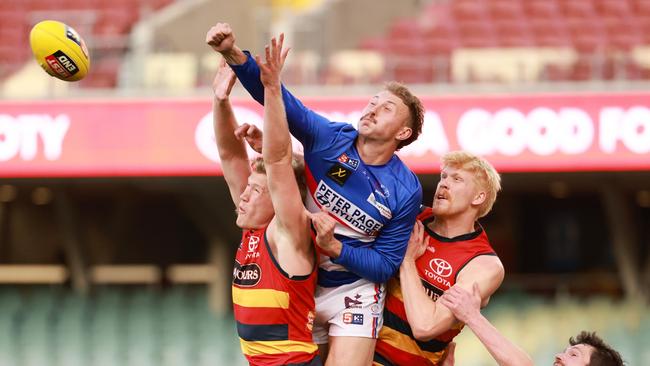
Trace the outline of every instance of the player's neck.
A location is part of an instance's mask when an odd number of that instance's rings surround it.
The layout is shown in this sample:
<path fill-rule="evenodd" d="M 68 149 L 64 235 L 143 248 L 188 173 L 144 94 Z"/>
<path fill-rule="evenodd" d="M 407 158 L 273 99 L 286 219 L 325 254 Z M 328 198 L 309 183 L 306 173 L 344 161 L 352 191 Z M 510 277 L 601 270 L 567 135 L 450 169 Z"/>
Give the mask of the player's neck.
<path fill-rule="evenodd" d="M 371 140 L 362 136 L 358 136 L 356 143 L 356 148 L 362 161 L 367 165 L 382 165 L 388 163 L 395 153 L 395 149 L 393 145 L 388 143 L 381 143 L 375 140 Z"/>
<path fill-rule="evenodd" d="M 439 235 L 446 238 L 452 238 L 474 232 L 475 230 L 474 224 L 475 224 L 473 217 L 467 216 L 453 216 L 451 217 L 437 217 L 429 224 L 429 228 Z"/>

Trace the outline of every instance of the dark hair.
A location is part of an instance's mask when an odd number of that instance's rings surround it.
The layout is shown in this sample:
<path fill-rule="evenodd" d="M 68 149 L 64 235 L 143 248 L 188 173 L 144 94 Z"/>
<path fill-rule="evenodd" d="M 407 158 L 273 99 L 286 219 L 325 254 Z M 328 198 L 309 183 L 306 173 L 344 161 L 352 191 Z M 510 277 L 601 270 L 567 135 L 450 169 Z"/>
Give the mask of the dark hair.
<path fill-rule="evenodd" d="M 409 109 L 410 119 L 409 127 L 412 129 L 412 134 L 405 140 L 401 141 L 397 147 L 398 150 L 405 146 L 407 146 L 418 138 L 421 132 L 424 119 L 425 110 L 419 98 L 412 94 L 406 86 L 396 81 L 385 83 L 385 90 L 386 90 L 400 98 Z"/>
<path fill-rule="evenodd" d="M 574 338 L 573 336 L 568 340 L 571 346 L 582 344 L 588 345 L 594 348 L 590 358 L 589 366 L 623 366 L 624 364 L 620 354 L 605 342 L 593 332 L 583 331 Z"/>

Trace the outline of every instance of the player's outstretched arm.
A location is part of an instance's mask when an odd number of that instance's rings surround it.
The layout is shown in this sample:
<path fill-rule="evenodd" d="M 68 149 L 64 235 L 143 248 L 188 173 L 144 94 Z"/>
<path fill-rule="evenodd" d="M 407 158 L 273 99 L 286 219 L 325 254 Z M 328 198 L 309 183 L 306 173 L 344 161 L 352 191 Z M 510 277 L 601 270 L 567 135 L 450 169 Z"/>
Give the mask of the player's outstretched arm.
<path fill-rule="evenodd" d="M 250 167 L 245 146 L 242 140 L 238 139 L 235 135 L 235 130 L 238 126 L 229 100 L 229 96 L 233 86 L 236 81 L 236 77 L 230 68 L 226 64 L 224 60 L 222 60 L 212 84 L 214 94 L 213 103 L 213 123 L 215 136 L 224 177 L 228 185 L 232 200 L 236 206 L 239 204 L 240 196 L 247 184 L 247 180 L 250 173 Z"/>
<path fill-rule="evenodd" d="M 292 166 L 292 147 L 281 92 L 280 74 L 289 50 L 283 50 L 284 35 L 280 35 L 279 39 L 273 38 L 270 46 L 266 46 L 264 63 L 258 56 L 257 60 L 261 70 L 261 81 L 265 88 L 264 131 L 262 145 L 262 150 L 268 181 L 268 185 L 275 213 L 274 222 L 275 226 L 269 229 L 280 251 L 279 242 L 286 243 L 292 245 L 297 249 L 306 252 L 311 249 L 306 213 Z M 285 271 L 290 268 L 293 263 L 281 264 Z"/>
<path fill-rule="evenodd" d="M 213 50 L 220 52 L 232 67 L 241 83 L 254 99 L 264 105 L 264 87 L 260 79 L 260 67 L 248 52 L 244 52 L 235 45 L 235 36 L 230 26 L 226 23 L 218 23 L 207 32 L 206 43 L 211 46 Z M 323 137 L 315 137 L 324 133 L 330 121 L 307 108 L 285 88 L 281 87 L 282 96 L 290 131 L 307 149 L 311 149 L 313 144 L 317 141 L 322 141 Z M 328 134 L 324 143 L 328 143 Z"/>
<path fill-rule="evenodd" d="M 440 298 L 440 302 L 453 312 L 456 318 L 464 322 L 476 335 L 500 366 L 532 366 L 533 362 L 528 354 L 501 334 L 480 312 L 480 307 L 482 301 L 478 283 L 473 283 L 472 289 L 471 293 L 465 289 L 459 286 L 454 286 L 450 289 Z"/>

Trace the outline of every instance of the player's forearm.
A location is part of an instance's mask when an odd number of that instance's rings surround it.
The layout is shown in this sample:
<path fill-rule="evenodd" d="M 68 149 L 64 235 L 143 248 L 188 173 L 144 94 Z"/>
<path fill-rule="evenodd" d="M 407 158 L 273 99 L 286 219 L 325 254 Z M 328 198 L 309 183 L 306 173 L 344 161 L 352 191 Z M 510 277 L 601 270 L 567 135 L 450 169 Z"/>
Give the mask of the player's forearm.
<path fill-rule="evenodd" d="M 245 147 L 244 142 L 237 139 L 234 134 L 237 124 L 230 102 L 227 98 L 215 98 L 213 102 L 213 124 L 219 155 L 222 162 L 234 159 L 248 159 L 247 153 Z"/>
<path fill-rule="evenodd" d="M 333 258 L 333 262 L 342 265 L 347 269 L 364 278 L 372 282 L 379 283 L 385 283 L 395 272 L 396 266 L 392 265 L 391 261 L 375 250 L 370 248 L 360 248 L 345 244 L 341 244 L 340 250 L 340 254 L 337 258 Z"/>
<path fill-rule="evenodd" d="M 532 366 L 533 362 L 528 354 L 501 334 L 479 311 L 477 314 L 471 317 L 466 324 L 470 328 L 483 344 L 500 366 Z"/>
<path fill-rule="evenodd" d="M 436 303 L 430 298 L 426 294 L 419 277 L 414 260 L 405 259 L 400 267 L 399 277 L 402 294 L 404 301 L 405 310 L 415 338 L 419 340 L 429 340 L 446 330 L 449 326 L 441 327 L 436 320 Z"/>
<path fill-rule="evenodd" d="M 234 45 L 232 49 L 230 51 L 224 52 L 221 53 L 224 58 L 229 65 L 240 65 L 247 61 L 247 56 L 238 46 Z"/>
<path fill-rule="evenodd" d="M 287 163 L 291 163 L 291 143 L 280 86 L 275 87 L 265 88 L 264 130 L 266 132 L 263 137 L 263 157 L 266 164 Z"/>

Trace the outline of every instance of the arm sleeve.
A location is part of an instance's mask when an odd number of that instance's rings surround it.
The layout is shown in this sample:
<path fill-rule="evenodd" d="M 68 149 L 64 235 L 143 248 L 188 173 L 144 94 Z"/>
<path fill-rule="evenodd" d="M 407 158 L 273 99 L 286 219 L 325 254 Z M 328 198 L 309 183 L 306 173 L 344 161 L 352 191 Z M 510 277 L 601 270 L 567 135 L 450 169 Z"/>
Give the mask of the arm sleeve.
<path fill-rule="evenodd" d="M 402 212 L 387 224 L 373 243 L 372 247 L 354 247 L 343 243 L 341 253 L 338 258 L 332 260 L 332 262 L 342 265 L 354 273 L 371 281 L 379 283 L 385 282 L 395 274 L 403 260 L 412 229 L 419 211 L 422 195 L 421 190 L 418 186 L 418 190 L 414 193 L 403 207 Z"/>
<path fill-rule="evenodd" d="M 292 135 L 302 143 L 304 148 L 309 151 L 317 150 L 330 145 L 332 134 L 328 132 L 330 121 L 326 118 L 305 107 L 302 103 L 282 85 L 282 94 L 286 112 L 289 129 Z M 257 102 L 264 105 L 264 88 L 260 80 L 260 70 L 258 65 L 248 51 L 244 51 L 247 56 L 247 61 L 240 65 L 230 65 L 244 87 Z"/>

